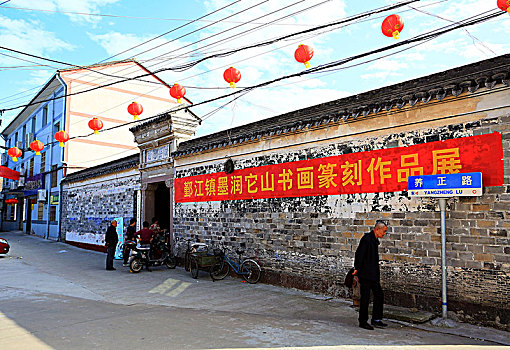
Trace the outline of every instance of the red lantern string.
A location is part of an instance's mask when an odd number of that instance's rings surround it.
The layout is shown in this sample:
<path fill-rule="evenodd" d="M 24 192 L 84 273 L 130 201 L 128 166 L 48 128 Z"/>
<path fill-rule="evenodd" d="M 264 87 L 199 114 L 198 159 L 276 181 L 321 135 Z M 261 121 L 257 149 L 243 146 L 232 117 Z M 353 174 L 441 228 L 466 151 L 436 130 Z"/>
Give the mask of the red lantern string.
<path fill-rule="evenodd" d="M 64 147 L 66 142 L 69 140 L 69 136 L 68 133 L 62 130 L 55 133 L 55 139 L 59 142 L 59 146 L 62 147 Z"/>
<path fill-rule="evenodd" d="M 99 134 L 98 130 L 100 130 L 103 128 L 103 124 L 102 121 L 97 118 L 94 118 L 90 120 L 88 124 L 89 128 L 93 130 L 95 135 L 97 135 Z"/>
<path fill-rule="evenodd" d="M 304 64 L 306 68 L 310 68 L 310 66 L 309 62 L 313 56 L 314 54 L 314 49 L 307 45 L 300 44 L 296 50 L 294 56 L 296 60 L 297 61 Z"/>
<path fill-rule="evenodd" d="M 182 86 L 176 83 L 170 89 L 170 95 L 177 100 L 177 103 L 181 103 L 182 102 L 182 98 L 184 97 L 186 93 L 186 89 Z"/>
<path fill-rule="evenodd" d="M 233 67 L 229 67 L 231 68 L 226 69 L 223 75 L 225 81 L 230 84 L 230 87 L 234 89 L 235 87 L 235 83 L 239 82 L 241 78 L 241 74 L 239 70 Z"/>
<path fill-rule="evenodd" d="M 41 152 L 44 148 L 44 144 L 40 141 L 38 140 L 34 140 L 30 145 L 30 149 L 36 153 L 36 155 L 41 155 L 40 150 Z"/>
<path fill-rule="evenodd" d="M 13 147 L 8 150 L 8 155 L 13 158 L 11 159 L 15 162 L 16 162 L 18 157 L 20 157 L 22 155 L 22 151 L 18 148 L 17 147 Z"/>
<path fill-rule="evenodd" d="M 129 113 L 134 116 L 134 120 L 139 120 L 139 115 L 142 114 L 143 110 L 143 109 L 142 105 L 136 102 L 132 102 L 128 107 L 128 113 Z"/>
<path fill-rule="evenodd" d="M 397 41 L 400 37 L 400 31 L 401 33 L 404 27 L 404 22 L 401 16 L 394 14 L 391 15 L 387 17 L 386 17 L 382 23 L 381 29 L 383 34 L 388 37 L 392 37 L 396 39 Z"/>

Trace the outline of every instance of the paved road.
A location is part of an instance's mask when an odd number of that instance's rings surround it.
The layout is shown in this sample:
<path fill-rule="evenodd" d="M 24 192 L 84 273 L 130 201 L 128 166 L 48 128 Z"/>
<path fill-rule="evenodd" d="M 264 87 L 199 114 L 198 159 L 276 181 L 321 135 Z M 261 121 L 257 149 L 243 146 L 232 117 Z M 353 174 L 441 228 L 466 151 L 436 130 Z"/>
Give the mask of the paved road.
<path fill-rule="evenodd" d="M 357 315 L 348 301 L 323 298 L 307 293 L 261 284 L 251 285 L 232 278 L 213 283 L 204 271 L 195 281 L 182 269 L 169 270 L 163 267 L 155 268 L 152 273 L 144 271 L 133 275 L 116 260 L 117 271 L 105 271 L 105 255 L 19 233 L 1 233 L 8 240 L 13 248 L 7 257 L 0 257 L 0 348 L 54 349 L 120 349 L 158 347 L 164 349 L 198 349 L 304 347 L 323 346 L 327 349 L 372 349 L 405 344 L 409 348 L 415 345 L 442 345 L 437 348 L 446 349 L 443 345 L 474 345 L 476 349 L 493 343 L 458 336 L 420 330 L 390 322 L 388 329 L 367 331 L 357 327 Z"/>

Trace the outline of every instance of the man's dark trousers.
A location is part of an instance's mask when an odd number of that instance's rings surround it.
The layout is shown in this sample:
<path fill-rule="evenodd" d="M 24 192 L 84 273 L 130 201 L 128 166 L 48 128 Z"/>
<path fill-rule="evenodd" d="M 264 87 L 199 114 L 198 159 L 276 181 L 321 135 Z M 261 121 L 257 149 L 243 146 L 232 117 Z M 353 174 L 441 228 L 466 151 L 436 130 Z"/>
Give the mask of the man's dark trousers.
<path fill-rule="evenodd" d="M 107 271 L 109 269 L 113 269 L 113 261 L 115 253 L 116 247 L 117 246 L 108 246 L 107 248 L 106 267 Z"/>
<path fill-rule="evenodd" d="M 360 284 L 360 291 L 361 297 L 360 302 L 359 323 L 363 324 L 367 323 L 368 319 L 368 310 L 370 299 L 370 291 L 372 291 L 374 296 L 372 317 L 372 321 L 377 320 L 381 320 L 383 316 L 383 309 L 384 297 L 382 289 L 380 283 L 375 281 L 359 278 Z"/>

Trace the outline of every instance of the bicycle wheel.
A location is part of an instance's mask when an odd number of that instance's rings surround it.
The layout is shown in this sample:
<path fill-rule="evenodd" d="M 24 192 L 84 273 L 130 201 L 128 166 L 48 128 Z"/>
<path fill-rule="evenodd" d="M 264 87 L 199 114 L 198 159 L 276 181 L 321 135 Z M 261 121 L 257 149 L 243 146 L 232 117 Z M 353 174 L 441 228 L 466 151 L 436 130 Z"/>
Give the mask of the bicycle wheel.
<path fill-rule="evenodd" d="M 198 259 L 190 259 L 190 271 L 192 278 L 197 279 L 198 277 L 199 270 L 199 266 Z"/>
<path fill-rule="evenodd" d="M 213 265 L 210 269 L 210 275 L 213 280 L 221 280 L 225 278 L 228 274 L 230 270 L 230 265 L 226 262 L 223 260 L 220 262 L 218 262 Z"/>
<path fill-rule="evenodd" d="M 185 271 L 190 271 L 190 252 L 188 251 L 186 251 L 184 259 L 184 265 Z"/>
<path fill-rule="evenodd" d="M 254 262 L 256 261 L 249 259 L 247 259 L 243 261 L 243 262 L 240 269 L 241 273 L 240 274 L 245 278 L 247 282 L 253 284 L 257 283 L 260 279 L 261 275 L 261 269 L 257 262 Z"/>

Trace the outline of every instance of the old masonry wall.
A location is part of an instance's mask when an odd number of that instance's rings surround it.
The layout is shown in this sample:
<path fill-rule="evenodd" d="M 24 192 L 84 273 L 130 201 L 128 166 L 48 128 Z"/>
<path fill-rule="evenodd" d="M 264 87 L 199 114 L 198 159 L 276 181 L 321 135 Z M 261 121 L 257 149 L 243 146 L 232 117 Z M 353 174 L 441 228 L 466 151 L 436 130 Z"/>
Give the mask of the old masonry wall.
<path fill-rule="evenodd" d="M 343 285 L 345 274 L 353 264 L 354 254 L 361 236 L 371 229 L 377 219 L 384 219 L 389 221 L 388 235 L 381 240 L 380 248 L 382 283 L 387 303 L 439 312 L 441 305 L 440 217 L 436 200 L 411 198 L 405 192 L 398 192 L 242 200 L 175 204 L 174 228 L 177 236 L 184 236 L 215 244 L 222 240 L 232 247 L 247 249 L 249 255 L 258 256 L 264 268 L 263 282 L 297 288 L 335 296 L 348 296 L 349 292 Z M 448 306 L 460 319 L 487 324 L 509 330 L 510 313 L 510 117 L 507 112 L 484 113 L 434 122 L 426 122 L 432 115 L 447 115 L 455 112 L 455 105 L 451 105 L 449 110 L 425 110 L 414 114 L 402 113 L 403 120 L 419 123 L 411 126 L 403 126 L 402 120 L 395 124 L 397 117 L 388 118 L 382 122 L 369 118 L 357 121 L 365 130 L 379 128 L 383 125 L 397 125 L 384 131 L 362 133 L 355 137 L 344 137 L 337 131 L 347 125 L 330 126 L 320 130 L 309 130 L 307 135 L 282 136 L 258 141 L 252 145 L 207 153 L 177 160 L 176 178 L 222 172 L 224 160 L 231 156 L 237 169 L 417 144 L 496 132 L 502 132 L 505 176 L 503 186 L 485 187 L 483 197 L 468 197 L 448 200 L 447 225 Z M 322 141 L 332 135 L 340 135 L 337 139 Z M 301 145 L 296 145 L 305 139 L 314 141 Z M 277 145 L 290 145 L 274 151 Z"/>

